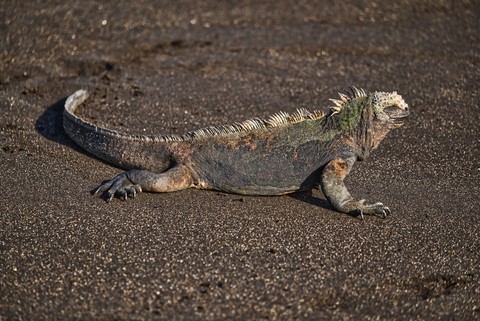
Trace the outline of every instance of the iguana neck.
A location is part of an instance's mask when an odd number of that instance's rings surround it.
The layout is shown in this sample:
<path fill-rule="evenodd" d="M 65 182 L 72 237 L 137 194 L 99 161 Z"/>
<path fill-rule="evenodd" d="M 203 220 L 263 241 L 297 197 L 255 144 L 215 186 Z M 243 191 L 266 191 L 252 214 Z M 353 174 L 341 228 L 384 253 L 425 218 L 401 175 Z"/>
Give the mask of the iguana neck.
<path fill-rule="evenodd" d="M 358 147 L 357 155 L 359 160 L 363 160 L 367 158 L 374 147 L 373 140 L 374 132 L 372 131 L 373 117 L 374 117 L 373 110 L 370 108 L 365 107 L 362 111 L 360 119 L 357 126 L 352 133 L 355 142 Z"/>
<path fill-rule="evenodd" d="M 352 149 L 360 161 L 361 160 L 366 159 L 375 147 L 375 133 L 373 129 L 373 123 L 374 113 L 372 108 L 368 108 L 369 104 L 368 97 L 361 99 L 359 99 L 355 105 L 348 108 L 344 108 L 340 113 L 329 116 L 325 125 L 327 132 L 335 132 L 341 134 L 340 139 L 345 140 Z"/>

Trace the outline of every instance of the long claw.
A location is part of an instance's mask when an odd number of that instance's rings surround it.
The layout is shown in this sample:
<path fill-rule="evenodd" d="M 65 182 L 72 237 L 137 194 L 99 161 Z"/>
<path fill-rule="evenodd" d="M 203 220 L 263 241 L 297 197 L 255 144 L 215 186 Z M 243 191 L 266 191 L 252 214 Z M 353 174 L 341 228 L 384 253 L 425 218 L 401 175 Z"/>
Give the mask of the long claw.
<path fill-rule="evenodd" d="M 136 191 L 133 187 L 126 190 L 128 196 L 132 197 L 133 198 L 137 197 L 136 196 Z"/>
<path fill-rule="evenodd" d="M 364 220 L 364 217 L 363 210 L 360 209 L 359 212 L 360 212 L 359 217 L 361 220 Z"/>
<path fill-rule="evenodd" d="M 122 200 L 126 201 L 128 197 L 127 194 L 127 192 L 123 190 L 117 190 L 116 193 Z"/>
<path fill-rule="evenodd" d="M 391 210 L 386 206 L 383 203 L 379 202 L 372 204 L 367 204 L 364 199 L 363 199 L 356 202 L 352 202 L 352 206 L 353 205 L 358 217 L 363 220 L 365 215 L 375 215 L 380 216 L 380 215 L 385 219 L 391 212 Z"/>
<path fill-rule="evenodd" d="M 106 191 L 110 188 L 112 184 L 112 180 L 110 180 L 103 184 L 98 187 L 95 191 L 93 195 L 96 196 L 100 194 L 101 194 Z"/>
<path fill-rule="evenodd" d="M 389 216 L 391 212 L 389 208 L 388 207 L 384 207 L 383 212 L 382 210 L 382 215 L 384 219 L 387 218 L 388 214 Z"/>
<path fill-rule="evenodd" d="M 106 202 L 109 203 L 110 203 L 110 202 L 113 198 L 114 197 L 114 193 L 111 193 L 109 190 L 106 195 Z"/>

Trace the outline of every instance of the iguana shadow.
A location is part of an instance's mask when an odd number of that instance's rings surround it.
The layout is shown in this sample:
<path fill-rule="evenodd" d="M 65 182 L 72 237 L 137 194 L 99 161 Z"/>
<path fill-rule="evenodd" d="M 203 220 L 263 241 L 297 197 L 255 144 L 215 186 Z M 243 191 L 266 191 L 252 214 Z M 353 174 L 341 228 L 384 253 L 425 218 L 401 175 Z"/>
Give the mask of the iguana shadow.
<path fill-rule="evenodd" d="M 80 153 L 88 156 L 107 164 L 112 165 L 93 155 L 84 150 L 68 137 L 63 128 L 63 112 L 65 103 L 68 96 L 59 100 L 45 110 L 35 122 L 35 130 L 41 135 L 47 139 L 59 144 L 66 146 Z"/>
<path fill-rule="evenodd" d="M 305 191 L 297 192 L 289 194 L 286 195 L 300 201 L 326 209 L 333 210 L 335 211 L 335 209 L 327 200 L 314 196 L 313 197 L 313 192 L 312 190 L 309 190 Z"/>
<path fill-rule="evenodd" d="M 290 194 L 286 194 L 289 196 L 295 199 L 324 209 L 333 211 L 338 213 L 338 211 L 332 204 L 325 199 L 321 198 L 322 197 L 313 196 L 313 192 L 312 189 L 304 191 L 298 192 L 297 192 Z M 340 214 L 347 215 L 353 218 L 357 218 L 359 217 L 359 213 L 339 213 Z"/>

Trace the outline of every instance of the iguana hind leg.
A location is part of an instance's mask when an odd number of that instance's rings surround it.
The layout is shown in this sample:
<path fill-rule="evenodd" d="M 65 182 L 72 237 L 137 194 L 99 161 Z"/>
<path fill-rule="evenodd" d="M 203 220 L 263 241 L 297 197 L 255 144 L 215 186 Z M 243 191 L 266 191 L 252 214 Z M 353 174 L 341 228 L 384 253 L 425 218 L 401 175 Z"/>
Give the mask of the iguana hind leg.
<path fill-rule="evenodd" d="M 116 195 L 125 200 L 129 197 L 135 197 L 137 193 L 144 191 L 149 192 L 171 192 L 185 189 L 192 186 L 193 180 L 190 170 L 186 166 L 178 165 L 166 171 L 159 174 L 144 170 L 134 169 L 119 174 L 112 179 L 104 183 L 97 188 L 94 195 L 105 193 L 105 197 L 108 203 Z"/>
<path fill-rule="evenodd" d="M 357 213 L 363 220 L 363 215 L 370 215 L 381 214 L 384 218 L 390 213 L 390 209 L 379 202 L 372 204 L 366 204 L 365 200 L 355 201 L 348 191 L 343 181 L 350 171 L 356 159 L 355 157 L 350 157 L 348 158 L 337 158 L 327 163 L 323 171 L 321 185 L 323 193 L 330 203 L 338 210 L 342 212 L 352 214 Z"/>

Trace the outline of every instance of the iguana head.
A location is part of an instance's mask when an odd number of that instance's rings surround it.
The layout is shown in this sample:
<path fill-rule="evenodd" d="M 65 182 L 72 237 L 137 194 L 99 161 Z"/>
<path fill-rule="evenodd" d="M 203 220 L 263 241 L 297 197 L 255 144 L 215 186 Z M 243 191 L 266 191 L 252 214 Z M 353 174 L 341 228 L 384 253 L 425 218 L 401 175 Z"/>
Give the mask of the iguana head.
<path fill-rule="evenodd" d="M 364 90 L 353 87 L 344 94 L 339 94 L 341 99 L 330 99 L 336 105 L 331 108 L 331 113 L 329 117 L 336 128 L 348 133 L 364 151 L 363 154 L 367 155 L 369 151 L 375 149 L 391 129 L 400 127 L 403 124 L 404 118 L 410 114 L 409 108 L 401 96 L 394 92 L 375 92 L 367 94 Z"/>
<path fill-rule="evenodd" d="M 403 125 L 403 121 L 405 117 L 409 116 L 410 113 L 408 104 L 406 104 L 402 97 L 395 92 L 387 93 L 389 92 L 375 92 L 370 94 L 372 101 L 371 103 L 374 111 L 374 122 L 380 122 L 384 126 L 391 128 L 397 128 Z"/>
<path fill-rule="evenodd" d="M 373 114 L 369 120 L 370 126 L 368 133 L 367 141 L 370 150 L 375 149 L 388 133 L 392 129 L 402 126 L 405 118 L 410 114 L 409 107 L 402 98 L 402 97 L 395 92 L 374 92 L 369 95 L 370 104 L 373 111 Z"/>

